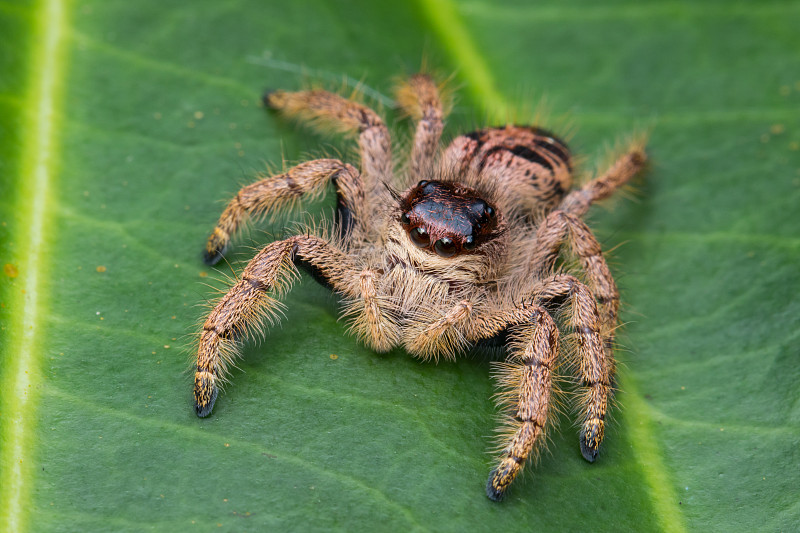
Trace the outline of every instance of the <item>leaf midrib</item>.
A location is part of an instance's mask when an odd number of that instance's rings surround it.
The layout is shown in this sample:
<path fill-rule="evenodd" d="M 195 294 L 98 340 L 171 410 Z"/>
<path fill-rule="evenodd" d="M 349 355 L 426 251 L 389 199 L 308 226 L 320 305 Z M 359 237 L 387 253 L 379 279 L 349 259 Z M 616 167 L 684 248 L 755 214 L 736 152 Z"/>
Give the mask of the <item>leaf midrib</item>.
<path fill-rule="evenodd" d="M 45 233 L 52 239 L 53 227 L 49 223 L 51 203 L 50 196 L 58 166 L 57 123 L 64 68 L 67 0 L 43 0 L 42 5 L 33 8 L 35 29 L 33 35 L 26 107 L 34 111 L 27 116 L 27 132 L 20 158 L 19 201 L 19 228 L 14 242 L 27 244 L 18 256 L 22 290 L 13 294 L 11 304 L 20 311 L 13 314 L 11 330 L 20 333 L 10 338 L 5 348 L 5 360 L 9 363 L 3 385 L 3 414 L 0 439 L 4 444 L 2 452 L 2 470 L 0 474 L 0 507 L 5 531 L 21 531 L 25 529 L 26 505 L 31 488 L 29 481 L 34 447 L 29 445 L 37 402 L 37 386 L 39 379 L 39 341 L 42 337 L 42 311 L 46 299 L 43 280 L 47 279 L 45 256 L 47 243 Z"/>

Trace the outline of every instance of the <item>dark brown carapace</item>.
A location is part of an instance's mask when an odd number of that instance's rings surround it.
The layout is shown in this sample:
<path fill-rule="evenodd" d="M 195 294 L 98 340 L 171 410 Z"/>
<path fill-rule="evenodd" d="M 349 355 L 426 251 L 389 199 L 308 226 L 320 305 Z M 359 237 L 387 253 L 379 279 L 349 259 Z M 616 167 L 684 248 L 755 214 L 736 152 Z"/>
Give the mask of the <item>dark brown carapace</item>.
<path fill-rule="evenodd" d="M 480 197 L 480 193 L 456 183 L 422 180 L 403 197 L 400 203 L 401 214 L 400 221 L 408 233 L 410 239 L 417 247 L 434 251 L 438 255 L 445 258 L 473 251 L 481 244 L 494 236 L 497 226 L 497 219 L 494 207 Z"/>
<path fill-rule="evenodd" d="M 337 216 L 327 231 L 309 229 L 265 246 L 249 263 L 238 280 L 208 314 L 199 337 L 194 392 L 196 414 L 203 418 L 211 413 L 221 381 L 244 338 L 278 319 L 278 301 L 289 290 L 299 267 L 339 295 L 352 332 L 379 353 L 400 346 L 422 359 L 453 358 L 469 348 L 498 344 L 505 349 L 505 361 L 497 363 L 498 401 L 506 415 L 499 433 L 499 455 L 485 490 L 490 499 L 500 500 L 523 466 L 535 458 L 549 424 L 556 371 L 564 364 L 577 392 L 571 396 L 580 427 L 580 449 L 587 461 L 595 461 L 603 437 L 614 375 L 613 345 L 620 297 L 596 238 L 581 219 L 593 202 L 606 198 L 641 170 L 646 159 L 642 142 L 633 142 L 604 173 L 573 190 L 573 162 L 566 143 L 542 128 L 512 125 L 488 128 L 459 136 L 441 148 L 444 112 L 437 85 L 426 75 L 415 75 L 398 89 L 397 104 L 417 123 L 408 163 L 397 173 L 393 164 L 391 135 L 379 115 L 366 106 L 322 90 L 267 93 L 265 104 L 283 114 L 358 135 L 360 169 L 334 158 L 306 161 L 279 175 L 267 177 L 243 188 L 225 209 L 206 244 L 205 260 L 212 265 L 221 259 L 232 237 L 248 218 L 282 210 L 304 196 L 319 194 L 332 182 L 337 194 Z M 577 258 L 575 273 L 555 266 L 565 247 Z"/>

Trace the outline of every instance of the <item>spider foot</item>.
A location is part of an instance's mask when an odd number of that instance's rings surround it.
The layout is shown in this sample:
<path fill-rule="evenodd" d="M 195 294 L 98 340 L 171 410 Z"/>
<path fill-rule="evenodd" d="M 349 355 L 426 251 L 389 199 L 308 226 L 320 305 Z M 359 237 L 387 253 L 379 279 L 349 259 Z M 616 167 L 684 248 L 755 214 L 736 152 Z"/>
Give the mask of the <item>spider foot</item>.
<path fill-rule="evenodd" d="M 271 109 L 275 110 L 280 108 L 279 102 L 277 99 L 273 100 L 273 96 L 279 97 L 283 91 L 272 89 L 268 89 L 263 92 L 262 98 L 262 102 L 267 109 Z"/>
<path fill-rule="evenodd" d="M 194 389 L 195 411 L 197 416 L 202 418 L 208 416 L 211 412 L 218 394 L 218 389 L 215 383 L 215 378 L 210 372 L 204 371 L 198 371 L 195 375 L 195 385 Z"/>
<path fill-rule="evenodd" d="M 230 238 L 226 232 L 217 226 L 208 239 L 203 255 L 203 260 L 207 265 L 212 266 L 218 263 L 222 258 L 227 250 L 228 245 Z"/>
<path fill-rule="evenodd" d="M 498 502 L 502 500 L 508 487 L 515 478 L 521 469 L 521 465 L 512 458 L 507 458 L 502 461 L 500 465 L 490 473 L 486 488 L 486 492 L 487 496 L 490 500 Z"/>
<path fill-rule="evenodd" d="M 596 418 L 588 420 L 585 424 L 581 434 L 580 445 L 583 457 L 589 462 L 594 462 L 598 455 L 600 445 L 603 439 L 603 429 L 604 423 L 602 419 Z"/>

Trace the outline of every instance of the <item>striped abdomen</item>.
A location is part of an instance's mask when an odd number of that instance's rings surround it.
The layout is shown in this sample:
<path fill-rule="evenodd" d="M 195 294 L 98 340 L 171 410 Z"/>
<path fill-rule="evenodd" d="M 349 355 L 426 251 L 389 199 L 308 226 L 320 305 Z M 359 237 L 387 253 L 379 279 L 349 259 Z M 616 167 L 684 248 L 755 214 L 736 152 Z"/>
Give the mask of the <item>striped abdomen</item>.
<path fill-rule="evenodd" d="M 519 198 L 521 204 L 532 211 L 539 211 L 542 207 L 550 208 L 558 203 L 571 186 L 572 163 L 570 153 L 566 143 L 545 130 L 534 127 L 508 125 L 475 131 L 458 137 L 447 147 L 444 156 L 445 160 L 455 165 L 460 173 L 470 169 L 484 176 L 501 181 L 500 186 L 506 188 Z"/>

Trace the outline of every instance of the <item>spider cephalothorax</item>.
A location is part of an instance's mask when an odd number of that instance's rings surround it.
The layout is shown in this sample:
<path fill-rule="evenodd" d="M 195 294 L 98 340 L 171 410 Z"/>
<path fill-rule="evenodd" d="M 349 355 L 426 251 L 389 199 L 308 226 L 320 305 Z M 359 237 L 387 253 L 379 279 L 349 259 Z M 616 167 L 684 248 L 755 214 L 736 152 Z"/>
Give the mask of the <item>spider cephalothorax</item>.
<path fill-rule="evenodd" d="M 423 359 L 453 358 L 468 348 L 501 342 L 506 360 L 498 366 L 501 406 L 509 415 L 500 431 L 501 452 L 486 488 L 488 497 L 499 501 L 524 464 L 536 454 L 548 425 L 554 373 L 565 360 L 579 392 L 575 397 L 582 456 L 594 462 L 603 436 L 614 373 L 613 345 L 619 301 L 616 286 L 594 236 L 581 219 L 593 202 L 606 198 L 642 169 L 646 159 L 642 143 L 632 143 L 605 173 L 572 191 L 573 161 L 565 141 L 538 127 L 510 125 L 488 128 L 458 136 L 445 147 L 439 147 L 444 114 L 437 87 L 427 75 L 415 75 L 399 88 L 398 105 L 418 123 L 407 166 L 396 175 L 392 161 L 390 135 L 381 118 L 367 106 L 325 91 L 271 92 L 264 97 L 266 105 L 283 113 L 358 134 L 362 170 L 335 159 L 312 160 L 243 188 L 225 209 L 207 243 L 204 259 L 212 265 L 221 259 L 232 237 L 248 217 L 276 211 L 305 195 L 322 191 L 330 181 L 337 191 L 337 214 L 332 231 L 321 235 L 310 230 L 267 245 L 249 263 L 239 279 L 209 313 L 199 338 L 194 390 L 196 414 L 209 416 L 227 367 L 242 340 L 265 319 L 275 322 L 277 301 L 289 289 L 298 266 L 339 295 L 352 332 L 378 352 L 398 346 Z M 555 266 L 565 244 L 578 259 L 581 278 Z M 555 316 L 561 316 L 570 343 L 563 349 Z M 554 315 L 563 306 L 569 312 Z"/>
<path fill-rule="evenodd" d="M 422 180 L 404 196 L 400 204 L 401 213 L 400 221 L 408 232 L 411 241 L 418 247 L 431 250 L 441 257 L 445 258 L 474 251 L 479 245 L 496 236 L 498 222 L 495 208 L 482 198 L 478 192 L 456 183 Z"/>

